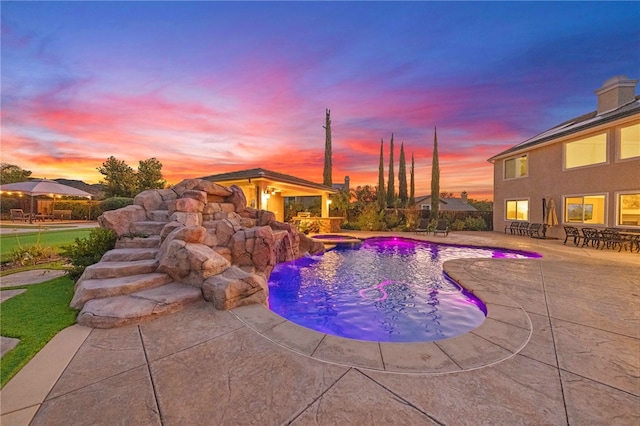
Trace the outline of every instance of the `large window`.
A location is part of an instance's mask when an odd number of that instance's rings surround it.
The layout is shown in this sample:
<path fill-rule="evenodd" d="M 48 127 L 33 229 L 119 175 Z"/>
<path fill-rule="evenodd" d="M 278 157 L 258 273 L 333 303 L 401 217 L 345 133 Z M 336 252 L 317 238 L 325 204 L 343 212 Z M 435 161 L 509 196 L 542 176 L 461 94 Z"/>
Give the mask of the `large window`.
<path fill-rule="evenodd" d="M 619 159 L 626 159 L 636 157 L 640 157 L 640 123 L 620 128 Z"/>
<path fill-rule="evenodd" d="M 617 213 L 618 211 L 617 225 L 624 226 L 640 226 L 640 190 L 633 193 L 621 193 L 617 194 Z"/>
<path fill-rule="evenodd" d="M 605 195 L 587 195 L 583 196 L 574 196 L 565 198 L 564 213 L 564 221 L 567 223 L 577 223 L 599 225 L 604 225 L 605 223 L 606 202 Z"/>
<path fill-rule="evenodd" d="M 504 162 L 504 179 L 510 179 L 517 178 L 527 176 L 528 171 L 527 168 L 527 156 L 523 154 L 523 156 L 507 159 Z"/>
<path fill-rule="evenodd" d="M 606 163 L 607 161 L 607 134 L 603 133 L 597 135 L 571 142 L 565 143 L 565 169 L 568 169 L 585 166 Z"/>
<path fill-rule="evenodd" d="M 517 220 L 525 221 L 529 220 L 528 210 L 529 211 L 529 200 L 506 200 L 506 220 L 519 221 Z"/>

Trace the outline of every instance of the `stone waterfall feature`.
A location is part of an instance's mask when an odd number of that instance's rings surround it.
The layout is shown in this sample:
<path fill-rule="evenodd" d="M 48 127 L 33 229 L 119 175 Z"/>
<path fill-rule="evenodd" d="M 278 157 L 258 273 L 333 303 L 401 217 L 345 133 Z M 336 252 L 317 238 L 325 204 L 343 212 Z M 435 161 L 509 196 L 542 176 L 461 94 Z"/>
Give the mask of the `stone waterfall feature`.
<path fill-rule="evenodd" d="M 322 253 L 325 245 L 307 237 L 288 224 L 275 221 L 274 213 L 248 208 L 242 190 L 236 186 L 226 187 L 205 180 L 187 179 L 169 189 L 144 191 L 134 198 L 134 204 L 117 210 L 105 212 L 98 220 L 101 226 L 115 231 L 119 237 L 116 248 L 106 253 L 99 263 L 87 267 L 77 283 L 71 306 L 81 310 L 77 320 L 79 324 L 96 328 L 108 328 L 139 323 L 177 311 L 203 298 L 222 310 L 253 303 L 266 304 L 268 295 L 268 278 L 276 263 L 292 260 L 305 255 Z"/>

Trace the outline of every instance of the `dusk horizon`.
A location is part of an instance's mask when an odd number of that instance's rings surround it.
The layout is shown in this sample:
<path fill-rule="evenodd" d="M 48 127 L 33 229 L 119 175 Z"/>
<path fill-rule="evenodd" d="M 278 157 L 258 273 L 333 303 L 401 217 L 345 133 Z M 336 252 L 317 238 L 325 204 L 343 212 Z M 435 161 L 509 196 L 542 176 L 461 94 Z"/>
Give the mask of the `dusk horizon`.
<path fill-rule="evenodd" d="M 333 183 L 341 183 L 348 175 L 352 186 L 377 185 L 380 143 L 383 139 L 385 176 L 388 172 L 389 144 L 393 133 L 396 177 L 400 147 L 404 143 L 408 175 L 412 153 L 415 158 L 416 195 L 429 195 L 434 131 L 437 127 L 441 192 L 466 193 L 474 200 L 493 200 L 493 167 L 487 159 L 558 124 L 597 109 L 595 90 L 616 74 L 640 79 L 640 2 L 347 2 L 151 2 L 2 2 L 1 79 L 2 162 L 18 165 L 39 178 L 69 178 L 96 184 L 103 177 L 97 170 L 111 155 L 136 169 L 139 161 L 154 157 L 163 164 L 163 176 L 171 185 L 187 179 L 260 167 L 320 183 L 323 178 L 325 109 L 331 110 Z"/>

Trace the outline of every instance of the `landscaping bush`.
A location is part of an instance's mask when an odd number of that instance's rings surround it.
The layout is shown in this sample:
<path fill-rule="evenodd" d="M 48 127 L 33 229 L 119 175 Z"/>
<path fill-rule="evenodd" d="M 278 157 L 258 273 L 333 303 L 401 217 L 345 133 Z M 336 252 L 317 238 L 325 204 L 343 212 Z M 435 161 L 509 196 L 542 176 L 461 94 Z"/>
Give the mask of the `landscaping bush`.
<path fill-rule="evenodd" d="M 71 210 L 71 219 L 76 220 L 96 220 L 99 215 L 103 213 L 100 207 L 100 203 L 96 201 L 80 200 L 62 200 L 55 202 L 55 210 Z"/>
<path fill-rule="evenodd" d="M 72 267 L 68 272 L 71 279 L 75 282 L 82 274 L 87 266 L 97 263 L 106 252 L 114 248 L 117 238 L 117 234 L 111 230 L 103 228 L 93 228 L 88 237 L 84 239 L 76 238 L 74 244 L 64 247 L 63 255 L 69 259 Z"/>
<path fill-rule="evenodd" d="M 386 226 L 383 220 L 384 211 L 379 211 L 377 204 L 373 203 L 366 206 L 358 218 L 356 223 L 360 230 L 367 231 L 376 231 L 385 230 Z"/>
<path fill-rule="evenodd" d="M 42 245 L 39 241 L 36 244 L 16 247 L 10 252 L 10 260 L 13 266 L 30 266 L 45 262 L 49 262 L 55 260 L 59 257 L 54 247 Z"/>
<path fill-rule="evenodd" d="M 450 226 L 450 230 L 453 231 L 461 231 L 465 230 L 466 223 L 464 220 L 456 219 Z"/>
<path fill-rule="evenodd" d="M 466 230 L 475 231 L 484 231 L 488 229 L 486 223 L 482 218 L 478 217 L 467 217 L 465 221 L 465 228 Z"/>
<path fill-rule="evenodd" d="M 133 204 L 133 198 L 123 197 L 111 197 L 100 202 L 99 207 L 102 213 L 103 212 L 112 210 L 116 210 L 120 208 L 128 206 Z"/>

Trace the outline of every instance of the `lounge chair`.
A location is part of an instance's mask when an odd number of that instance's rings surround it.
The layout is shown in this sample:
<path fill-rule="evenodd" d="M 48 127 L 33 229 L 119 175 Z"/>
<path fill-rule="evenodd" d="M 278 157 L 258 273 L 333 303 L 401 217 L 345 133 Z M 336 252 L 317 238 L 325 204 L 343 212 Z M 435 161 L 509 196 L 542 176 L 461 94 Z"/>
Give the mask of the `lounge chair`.
<path fill-rule="evenodd" d="M 527 231 L 527 234 L 533 238 L 533 237 L 542 238 L 542 236 L 540 233 L 542 230 L 542 224 L 538 223 L 531 223 Z"/>
<path fill-rule="evenodd" d="M 449 225 L 447 220 L 445 219 L 439 219 L 433 231 L 434 236 L 437 234 L 442 234 L 447 237 L 449 230 Z"/>
<path fill-rule="evenodd" d="M 424 233 L 428 235 L 429 231 L 429 220 L 427 219 L 420 219 L 420 220 L 417 227 L 414 232 L 417 235 L 421 233 Z"/>
<path fill-rule="evenodd" d="M 520 222 L 519 224 L 518 231 L 519 235 L 528 235 L 529 222 Z"/>

